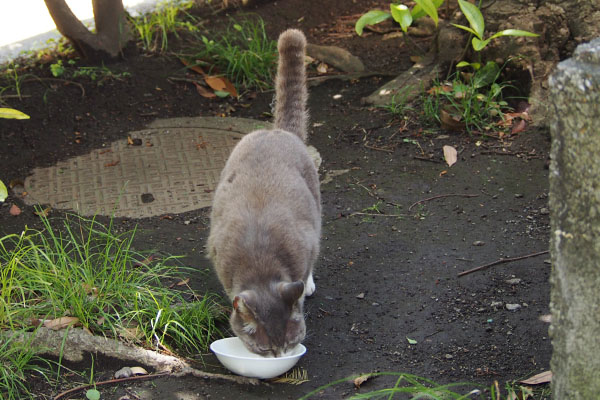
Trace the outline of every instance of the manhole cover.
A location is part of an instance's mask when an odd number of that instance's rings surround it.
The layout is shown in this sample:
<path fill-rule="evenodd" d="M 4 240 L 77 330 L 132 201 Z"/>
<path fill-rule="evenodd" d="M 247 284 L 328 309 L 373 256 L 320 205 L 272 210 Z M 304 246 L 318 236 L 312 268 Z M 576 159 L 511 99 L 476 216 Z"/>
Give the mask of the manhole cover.
<path fill-rule="evenodd" d="M 34 169 L 32 175 L 25 179 L 25 189 L 28 194 L 24 199 L 29 205 L 40 204 L 49 205 L 54 208 L 72 210 L 82 215 L 89 216 L 96 214 L 138 218 L 184 212 L 209 206 L 221 171 L 231 150 L 244 134 L 257 129 L 270 127 L 270 123 L 238 118 L 202 118 L 169 119 L 156 121 L 143 130 L 129 133 L 130 141 L 125 139 L 112 143 L 109 147 L 95 150 L 88 154 L 63 161 L 52 167 Z"/>

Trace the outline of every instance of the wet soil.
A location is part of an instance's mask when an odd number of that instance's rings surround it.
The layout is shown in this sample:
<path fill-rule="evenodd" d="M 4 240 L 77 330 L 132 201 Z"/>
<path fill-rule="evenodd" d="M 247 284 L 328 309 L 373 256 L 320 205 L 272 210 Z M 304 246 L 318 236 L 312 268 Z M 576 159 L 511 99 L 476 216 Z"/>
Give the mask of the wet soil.
<path fill-rule="evenodd" d="M 542 129 L 524 132 L 503 141 L 447 132 L 427 133 L 419 123 L 394 120 L 385 110 L 362 107 L 361 99 L 374 91 L 386 78 L 378 76 L 348 81 L 332 80 L 310 88 L 311 142 L 322 155 L 323 238 L 321 255 L 315 273 L 317 292 L 306 303 L 307 337 L 304 343 L 309 351 L 297 365 L 307 371 L 309 382 L 298 385 L 272 383 L 249 387 L 195 378 L 161 378 L 146 382 L 129 382 L 102 388 L 103 399 L 294 399 L 330 382 L 358 373 L 395 371 L 424 376 L 440 383 L 469 382 L 489 386 L 496 379 L 500 384 L 549 369 L 551 348 L 546 325 L 539 317 L 549 313 L 549 256 L 530 257 L 458 277 L 459 272 L 500 259 L 531 254 L 548 249 L 549 220 L 547 211 L 549 134 Z M 78 86 L 59 81 L 25 81 L 23 101 L 11 100 L 10 105 L 32 115 L 29 121 L 2 121 L 0 125 L 2 181 L 23 180 L 32 169 L 99 148 L 160 117 L 226 115 L 266 119 L 273 93 L 245 94 L 239 101 L 203 99 L 190 84 L 166 80 L 182 69 L 178 60 L 170 55 L 132 56 L 125 62 L 110 65 L 112 70 L 132 73 L 130 78 L 97 83 L 81 81 L 85 94 Z M 250 8 L 264 19 L 271 38 L 287 27 L 303 28 L 311 43 L 341 45 L 360 57 L 370 71 L 399 72 L 411 66 L 403 40 L 382 41 L 380 36 L 372 33 L 361 39 L 352 34 L 352 25 L 358 15 L 378 5 L 385 9 L 385 1 L 349 2 L 337 0 L 285 0 L 261 3 Z M 202 249 L 208 233 L 208 209 L 163 218 L 119 219 L 116 223 L 124 229 L 139 226 L 136 247 L 184 255 L 183 263 L 203 271 L 211 269 Z M 12 195 L 0 208 L 0 235 L 40 225 L 32 209 Z M 377 377 L 356 390 L 352 383 L 343 383 L 319 392 L 314 398 L 337 399 L 394 385 L 393 378 Z M 124 363 L 100 358 L 94 361 L 95 380 L 107 380 Z M 198 274 L 189 282 L 195 290 L 222 292 L 214 274 Z M 450 168 L 443 162 L 442 147 L 449 144 L 459 150 L 458 162 Z M 33 378 L 31 384 L 43 399 L 61 391 Z M 225 372 L 211 354 L 204 357 L 208 371 Z M 8 211 L 10 203 L 17 203 L 24 213 L 14 218 Z M 225 23 L 235 12 L 215 17 L 214 24 Z M 91 361 L 75 367 L 89 369 Z M 50 77 L 40 69 L 35 75 Z M 53 210 L 52 218 L 63 214 Z"/>

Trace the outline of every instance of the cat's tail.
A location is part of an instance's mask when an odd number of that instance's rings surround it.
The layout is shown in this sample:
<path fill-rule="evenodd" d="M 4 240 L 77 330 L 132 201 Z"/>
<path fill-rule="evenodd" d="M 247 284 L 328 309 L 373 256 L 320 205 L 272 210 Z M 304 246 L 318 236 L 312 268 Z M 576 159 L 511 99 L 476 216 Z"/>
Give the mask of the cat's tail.
<path fill-rule="evenodd" d="M 279 59 L 276 83 L 275 127 L 296 134 L 305 142 L 307 138 L 307 125 L 308 115 L 306 110 L 307 92 L 306 84 L 305 55 L 306 40 L 304 35 L 300 30 L 290 29 L 283 32 L 280 36 L 278 42 Z"/>

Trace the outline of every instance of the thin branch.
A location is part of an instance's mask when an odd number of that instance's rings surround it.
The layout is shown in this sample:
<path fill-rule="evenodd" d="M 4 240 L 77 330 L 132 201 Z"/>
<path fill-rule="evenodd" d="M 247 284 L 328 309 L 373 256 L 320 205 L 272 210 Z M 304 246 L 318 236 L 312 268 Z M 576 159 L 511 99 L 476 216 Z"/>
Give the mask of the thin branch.
<path fill-rule="evenodd" d="M 444 195 L 439 195 L 424 199 L 418 201 L 414 203 L 410 206 L 408 210 L 410 211 L 413 207 L 419 204 L 429 201 L 441 198 L 450 197 L 465 197 L 470 198 L 480 196 L 477 194 L 442 194 Z"/>
<path fill-rule="evenodd" d="M 261 382 L 257 379 L 233 375 L 227 375 L 214 373 L 210 373 L 189 367 L 185 367 L 182 371 L 171 373 L 165 372 L 146 375 L 140 375 L 116 379 L 112 379 L 79 386 L 58 394 L 53 400 L 67 399 L 79 392 L 88 389 L 100 386 L 122 383 L 122 382 L 138 380 L 148 380 L 168 376 L 177 378 L 189 375 L 200 378 L 207 379 L 220 379 L 239 384 L 244 384 L 257 385 Z"/>
<path fill-rule="evenodd" d="M 168 373 L 164 372 L 155 374 L 133 376 L 125 378 L 113 379 L 104 381 L 96 382 L 92 384 L 87 384 L 76 387 L 63 392 L 54 397 L 54 400 L 69 399 L 73 395 L 81 391 L 95 387 L 118 383 L 127 381 L 140 380 L 147 380 L 165 376 L 169 375 Z"/>
<path fill-rule="evenodd" d="M 522 260 L 528 258 L 535 257 L 541 255 L 547 254 L 550 252 L 547 250 L 522 256 L 507 258 L 500 259 L 496 261 L 462 272 L 458 274 L 458 278 L 468 274 L 481 270 L 488 268 L 495 265 Z"/>
<path fill-rule="evenodd" d="M 380 214 L 372 213 L 358 212 L 354 212 L 348 215 L 348 217 L 350 217 L 358 215 L 364 216 L 379 217 L 394 217 L 399 218 L 403 217 L 403 215 L 391 214 Z"/>

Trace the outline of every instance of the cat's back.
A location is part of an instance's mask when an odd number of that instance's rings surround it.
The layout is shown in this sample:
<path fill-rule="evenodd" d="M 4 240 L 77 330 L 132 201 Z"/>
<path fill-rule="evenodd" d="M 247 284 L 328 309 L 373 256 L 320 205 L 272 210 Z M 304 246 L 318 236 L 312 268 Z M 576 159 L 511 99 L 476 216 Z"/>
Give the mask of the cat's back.
<path fill-rule="evenodd" d="M 279 204 L 298 200 L 308 202 L 304 207 L 312 205 L 320 208 L 320 202 L 318 174 L 314 163 L 305 145 L 299 137 L 289 132 L 275 129 L 255 131 L 245 136 L 234 149 L 230 156 L 222 173 L 220 183 L 215 194 L 214 205 L 218 207 L 226 203 L 248 202 L 251 196 L 267 203 L 273 202 Z M 232 203 L 230 207 L 238 207 Z"/>

